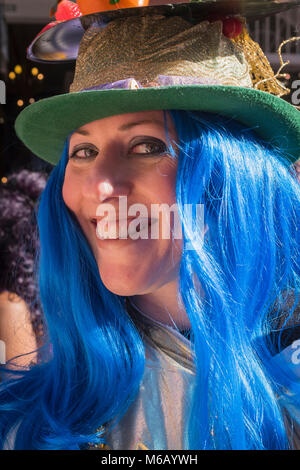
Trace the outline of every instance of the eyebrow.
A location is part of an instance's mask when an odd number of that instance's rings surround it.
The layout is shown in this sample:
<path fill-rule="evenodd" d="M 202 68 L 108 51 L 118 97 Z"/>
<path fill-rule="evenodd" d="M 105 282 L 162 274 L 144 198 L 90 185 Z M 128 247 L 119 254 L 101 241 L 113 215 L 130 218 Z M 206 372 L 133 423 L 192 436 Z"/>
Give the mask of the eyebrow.
<path fill-rule="evenodd" d="M 164 122 L 160 120 L 154 119 L 145 119 L 145 120 L 126 123 L 119 127 L 118 130 L 121 131 L 125 131 L 130 129 L 133 127 L 140 125 L 152 123 L 150 124 L 157 124 L 160 126 L 164 126 Z M 79 128 L 72 133 L 74 134 L 78 134 L 86 136 L 91 134 L 90 133 L 90 132 L 81 128 Z M 168 131 L 170 131 L 169 129 L 168 127 Z"/>

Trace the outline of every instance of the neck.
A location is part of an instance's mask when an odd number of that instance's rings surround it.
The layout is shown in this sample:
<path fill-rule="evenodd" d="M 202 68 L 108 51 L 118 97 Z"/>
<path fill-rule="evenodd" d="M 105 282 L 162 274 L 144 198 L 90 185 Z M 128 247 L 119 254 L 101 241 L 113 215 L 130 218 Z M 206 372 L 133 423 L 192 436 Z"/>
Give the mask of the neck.
<path fill-rule="evenodd" d="M 178 298 L 178 292 L 177 279 L 161 287 L 153 292 L 141 295 L 136 295 L 129 298 L 132 304 L 147 316 L 166 325 L 182 329 L 190 328 L 190 323 L 184 307 Z"/>

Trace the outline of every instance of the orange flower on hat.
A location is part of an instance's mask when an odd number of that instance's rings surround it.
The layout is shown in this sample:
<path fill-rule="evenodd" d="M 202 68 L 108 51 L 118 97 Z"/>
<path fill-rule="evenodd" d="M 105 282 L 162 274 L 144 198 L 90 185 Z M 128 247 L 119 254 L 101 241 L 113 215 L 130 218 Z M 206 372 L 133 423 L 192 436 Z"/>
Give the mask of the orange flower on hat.
<path fill-rule="evenodd" d="M 123 9 L 121 8 L 141 7 L 149 5 L 149 0 L 77 0 L 77 4 L 82 14 L 85 15 L 95 13 L 102 11 L 106 11 L 111 10 L 118 8 Z"/>

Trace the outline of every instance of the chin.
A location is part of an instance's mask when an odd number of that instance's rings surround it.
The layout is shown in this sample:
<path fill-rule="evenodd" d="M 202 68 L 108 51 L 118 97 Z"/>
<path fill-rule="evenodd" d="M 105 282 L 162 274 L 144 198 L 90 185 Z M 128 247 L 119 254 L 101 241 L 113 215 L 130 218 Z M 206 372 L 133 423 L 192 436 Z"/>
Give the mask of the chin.
<path fill-rule="evenodd" d="M 119 272 L 118 275 L 112 275 L 112 273 L 105 273 L 99 269 L 99 273 L 102 281 L 105 287 L 111 292 L 119 296 L 127 296 L 140 295 L 145 293 L 147 283 L 142 281 L 141 276 L 135 276 L 133 275 L 129 276 L 127 275 L 121 276 Z"/>

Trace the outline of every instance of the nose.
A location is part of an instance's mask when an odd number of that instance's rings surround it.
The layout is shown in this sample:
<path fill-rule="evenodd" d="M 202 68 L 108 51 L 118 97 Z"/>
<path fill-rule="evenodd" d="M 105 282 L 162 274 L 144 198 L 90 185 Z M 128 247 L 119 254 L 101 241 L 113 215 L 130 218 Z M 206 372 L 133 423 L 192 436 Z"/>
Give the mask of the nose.
<path fill-rule="evenodd" d="M 95 163 L 87 172 L 82 191 L 83 196 L 92 200 L 95 202 L 108 202 L 109 199 L 121 196 L 127 196 L 130 194 L 132 183 L 127 172 L 123 167 L 124 162 L 114 161 L 112 157 L 109 162 L 108 158 L 105 162 L 104 159 L 99 163 Z"/>

